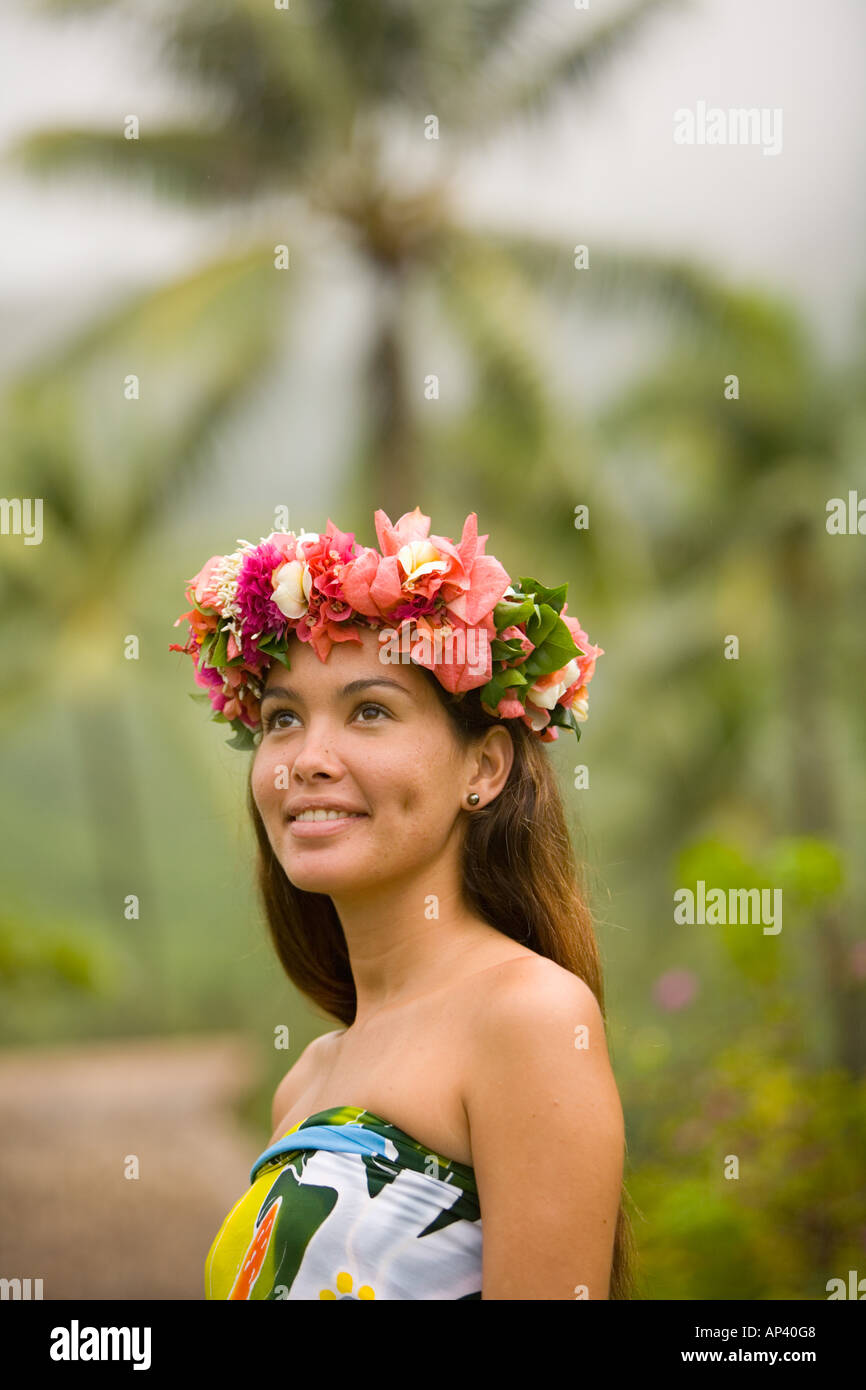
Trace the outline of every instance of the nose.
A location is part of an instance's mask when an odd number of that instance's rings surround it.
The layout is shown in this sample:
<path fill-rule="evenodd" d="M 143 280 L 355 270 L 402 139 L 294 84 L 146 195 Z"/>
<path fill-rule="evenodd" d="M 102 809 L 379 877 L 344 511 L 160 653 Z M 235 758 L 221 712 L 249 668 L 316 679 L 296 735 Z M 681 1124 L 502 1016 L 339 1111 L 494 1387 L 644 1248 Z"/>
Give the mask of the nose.
<path fill-rule="evenodd" d="M 304 781 L 323 777 L 330 778 L 340 775 L 341 768 L 335 747 L 335 740 L 324 724 L 313 722 L 303 733 L 298 742 L 291 768 L 292 777 Z"/>

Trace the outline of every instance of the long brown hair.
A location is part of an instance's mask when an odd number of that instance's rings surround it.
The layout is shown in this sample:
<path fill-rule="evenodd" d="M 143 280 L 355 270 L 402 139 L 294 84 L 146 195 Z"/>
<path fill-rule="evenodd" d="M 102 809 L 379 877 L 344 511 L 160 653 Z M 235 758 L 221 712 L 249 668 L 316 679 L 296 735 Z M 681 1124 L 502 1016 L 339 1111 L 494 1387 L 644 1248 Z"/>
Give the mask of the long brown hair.
<path fill-rule="evenodd" d="M 555 773 L 540 741 L 520 719 L 505 720 L 513 741 L 514 757 L 506 784 L 492 802 L 468 816 L 462 851 L 464 899 L 471 910 L 499 931 L 579 976 L 591 989 L 605 1018 L 602 967 L 582 876 L 578 871 Z M 248 781 L 247 802 L 258 842 L 257 885 L 273 945 L 284 970 L 297 989 L 328 1015 L 348 1027 L 355 1018 L 356 994 L 344 934 L 333 902 L 329 895 L 300 890 L 290 882 L 274 852 Z M 424 667 L 417 667 L 426 675 L 450 718 L 457 739 L 465 747 L 492 725 L 504 722 L 484 712 L 475 690 L 456 698 Z M 621 1300 L 635 1297 L 636 1246 L 624 1198 L 629 1197 L 624 1183 L 614 1239 L 609 1298 Z"/>

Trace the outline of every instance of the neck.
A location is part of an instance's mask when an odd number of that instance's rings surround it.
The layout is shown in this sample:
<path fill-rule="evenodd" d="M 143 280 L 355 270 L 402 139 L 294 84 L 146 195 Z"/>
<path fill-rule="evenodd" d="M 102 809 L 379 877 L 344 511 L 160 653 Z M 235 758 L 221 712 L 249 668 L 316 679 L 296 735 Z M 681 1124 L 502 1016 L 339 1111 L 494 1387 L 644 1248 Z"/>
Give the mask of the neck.
<path fill-rule="evenodd" d="M 360 891 L 332 896 L 345 936 L 358 1001 L 353 1026 L 362 1026 L 384 1010 L 407 1003 L 452 981 L 492 939 L 502 941 L 502 934 L 470 910 L 463 901 L 456 866 L 427 863 L 421 876 L 416 872 L 408 879 L 389 879 Z"/>

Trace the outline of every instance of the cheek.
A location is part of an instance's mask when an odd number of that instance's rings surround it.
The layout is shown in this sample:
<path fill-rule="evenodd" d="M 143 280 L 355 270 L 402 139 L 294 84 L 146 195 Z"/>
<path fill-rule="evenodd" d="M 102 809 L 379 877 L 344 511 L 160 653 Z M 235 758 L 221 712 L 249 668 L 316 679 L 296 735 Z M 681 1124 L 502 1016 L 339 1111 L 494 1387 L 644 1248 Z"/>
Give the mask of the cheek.
<path fill-rule="evenodd" d="M 409 754 L 387 769 L 381 769 L 383 774 L 382 787 L 393 786 L 396 791 L 393 803 L 401 816 L 435 816 L 443 812 L 443 807 L 450 802 L 450 794 L 460 778 L 460 769 L 444 762 L 442 751 L 438 747 L 428 750 L 415 744 Z M 437 768 L 437 773 L 427 773 L 426 768 Z"/>
<path fill-rule="evenodd" d="M 443 800 L 442 789 L 431 783 L 428 778 L 420 776 L 416 773 L 413 780 L 407 784 L 405 780 L 399 789 L 398 803 L 401 814 L 405 816 L 422 815 L 426 816 L 435 812 Z"/>
<path fill-rule="evenodd" d="M 251 786 L 254 798 L 261 812 L 266 814 L 272 807 L 277 793 L 276 789 L 277 769 L 265 760 L 261 760 L 254 764 L 251 774 Z"/>

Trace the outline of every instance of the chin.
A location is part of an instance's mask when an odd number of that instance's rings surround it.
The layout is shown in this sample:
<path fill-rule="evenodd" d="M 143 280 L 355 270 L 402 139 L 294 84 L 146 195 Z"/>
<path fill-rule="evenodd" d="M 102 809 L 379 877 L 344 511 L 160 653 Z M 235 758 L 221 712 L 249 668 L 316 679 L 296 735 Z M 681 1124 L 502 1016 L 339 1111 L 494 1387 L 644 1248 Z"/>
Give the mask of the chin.
<path fill-rule="evenodd" d="M 372 876 L 353 866 L 340 867 L 335 865 L 327 868 L 311 864 L 304 866 L 296 862 L 282 864 L 288 880 L 297 888 L 303 891 L 328 895 L 350 891 L 368 886 Z"/>

